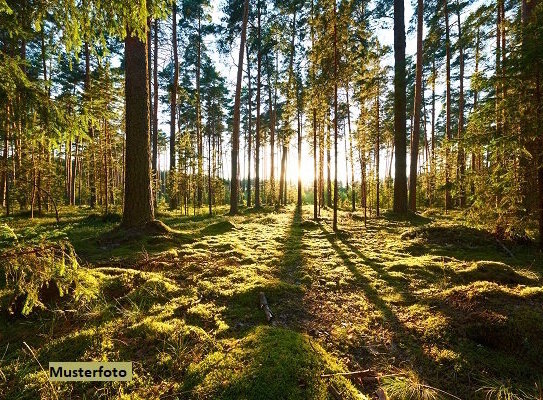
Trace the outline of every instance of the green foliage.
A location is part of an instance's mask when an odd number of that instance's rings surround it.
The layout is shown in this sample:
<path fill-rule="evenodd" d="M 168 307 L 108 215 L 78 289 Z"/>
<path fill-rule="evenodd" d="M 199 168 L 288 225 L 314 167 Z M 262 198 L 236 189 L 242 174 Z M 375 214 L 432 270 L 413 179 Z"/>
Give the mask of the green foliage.
<path fill-rule="evenodd" d="M 27 316 L 35 307 L 43 308 L 48 305 L 43 303 L 52 303 L 69 294 L 74 301 L 87 301 L 94 296 L 95 283 L 93 278 L 80 268 L 71 244 L 64 242 L 55 245 L 48 243 L 43 243 L 35 247 L 16 246 L 11 250 L 4 252 L 0 263 L 1 273 L 5 277 L 1 289 L 5 302 L 2 306 L 2 311 Z"/>

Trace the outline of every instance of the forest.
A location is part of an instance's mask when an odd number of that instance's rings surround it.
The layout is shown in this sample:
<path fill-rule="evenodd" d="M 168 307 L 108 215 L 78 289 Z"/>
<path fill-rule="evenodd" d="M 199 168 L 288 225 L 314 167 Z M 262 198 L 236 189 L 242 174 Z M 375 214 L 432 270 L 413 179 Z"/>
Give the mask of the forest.
<path fill-rule="evenodd" d="M 436 399 L 543 400 L 543 2 L 537 0 L 227 0 L 0 0 L 0 399 L 314 399 L 431 400 Z M 122 381 L 52 381 L 51 362 L 132 362 L 132 378 Z"/>

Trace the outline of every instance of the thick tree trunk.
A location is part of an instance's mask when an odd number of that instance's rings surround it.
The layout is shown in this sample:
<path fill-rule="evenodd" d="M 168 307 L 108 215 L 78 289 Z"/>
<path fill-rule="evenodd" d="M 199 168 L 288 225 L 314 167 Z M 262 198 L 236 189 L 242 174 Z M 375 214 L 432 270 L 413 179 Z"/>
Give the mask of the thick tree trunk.
<path fill-rule="evenodd" d="M 261 139 L 260 126 L 260 113 L 261 91 L 261 29 L 260 24 L 261 20 L 260 9 L 260 0 L 258 0 L 257 9 L 258 7 L 257 14 L 257 76 L 256 111 L 255 154 L 255 207 L 258 208 L 261 206 L 260 188 L 260 143 Z"/>
<path fill-rule="evenodd" d="M 394 128 L 395 162 L 394 198 L 393 209 L 395 213 L 407 213 L 407 193 L 406 170 L 406 81 L 405 38 L 404 5 L 404 0 L 394 0 L 394 49 L 395 65 L 394 88 Z"/>
<path fill-rule="evenodd" d="M 317 171 L 317 121 L 316 110 L 317 109 L 313 108 L 313 148 L 314 168 L 314 172 L 313 193 L 314 197 L 313 202 L 314 220 L 318 220 L 318 194 Z"/>
<path fill-rule="evenodd" d="M 170 100 L 170 136 L 169 140 L 170 154 L 170 172 L 169 176 L 170 196 L 169 205 L 171 209 L 177 209 L 177 196 L 175 187 L 177 179 L 175 178 L 176 172 L 176 126 L 177 92 L 179 69 L 179 65 L 177 39 L 177 20 L 176 13 L 177 5 L 174 0 L 172 8 L 172 36 L 173 58 L 174 69 Z"/>
<path fill-rule="evenodd" d="M 326 123 L 326 121 L 324 118 L 319 134 L 319 193 L 319 217 L 320 215 L 320 211 L 322 207 L 324 207 L 325 202 L 324 183 L 324 144 L 325 140 L 324 135 L 325 135 L 324 131 Z"/>
<path fill-rule="evenodd" d="M 450 187 L 450 142 L 452 137 L 451 134 L 451 62 L 450 35 L 449 18 L 447 2 L 446 0 L 443 2 L 445 22 L 446 42 L 446 113 L 446 138 L 447 142 L 445 146 L 445 211 L 449 210 L 452 206 L 452 199 Z"/>
<path fill-rule="evenodd" d="M 326 146 L 327 164 L 327 206 L 332 209 L 332 191 L 331 168 L 331 128 L 328 119 L 327 130 Z M 328 116 L 330 119 L 330 114 Z"/>
<path fill-rule="evenodd" d="M 435 55 L 432 59 L 432 102 L 431 125 L 431 146 L 430 167 L 430 171 L 431 191 L 429 196 L 430 202 L 429 206 L 432 206 L 434 200 L 435 180 L 435 139 L 436 105 L 436 76 L 437 72 L 435 60 Z"/>
<path fill-rule="evenodd" d="M 232 139 L 231 164 L 231 171 L 230 214 L 234 215 L 238 213 L 239 194 L 238 158 L 239 156 L 239 143 L 240 121 L 240 115 L 241 93 L 243 67 L 244 53 L 246 39 L 248 16 L 249 0 L 244 0 L 244 7 L 240 45 L 238 63 L 236 89 L 234 103 L 233 128 Z"/>
<path fill-rule="evenodd" d="M 210 217 L 212 214 L 212 197 L 213 199 L 212 190 L 212 185 L 211 164 L 211 133 L 212 129 L 209 129 L 208 138 L 208 207 Z"/>
<path fill-rule="evenodd" d="M 349 85 L 347 85 L 346 90 L 347 115 L 348 130 L 349 142 L 349 154 L 351 174 L 351 201 L 352 211 L 354 212 L 356 208 L 356 195 L 355 184 L 354 165 L 353 142 L 353 137 L 351 129 L 350 109 L 349 96 Z"/>
<path fill-rule="evenodd" d="M 298 115 L 297 122 L 297 135 L 298 143 L 297 141 L 298 149 L 298 178 L 297 199 L 297 205 L 300 209 L 302 206 L 302 179 L 301 175 L 302 153 L 302 133 L 301 118 L 300 111 L 296 114 Z"/>
<path fill-rule="evenodd" d="M 248 168 L 247 191 L 247 207 L 251 207 L 252 203 L 251 198 L 251 189 L 252 191 L 251 182 L 251 169 L 252 147 L 252 96 L 251 85 L 250 64 L 249 47 L 246 43 L 247 61 L 247 67 L 248 89 L 248 127 L 247 150 Z"/>
<path fill-rule="evenodd" d="M 89 172 L 90 200 L 90 207 L 94 209 L 96 202 L 96 175 L 95 166 L 96 162 L 95 157 L 95 145 L 94 128 L 90 122 L 88 129 L 89 131 L 91 156 Z M 90 53 L 89 46 L 88 42 L 85 42 L 85 92 L 87 96 L 90 96 L 89 92 L 90 90 Z M 70 191 L 70 200 L 72 199 L 71 190 Z M 73 175 L 70 179 L 75 181 Z M 86 100 L 91 101 L 90 97 Z"/>
<path fill-rule="evenodd" d="M 128 34 L 125 40 L 125 92 L 126 110 L 125 123 L 126 129 L 125 176 L 123 214 L 121 225 L 126 228 L 140 226 L 154 220 L 154 214 L 151 184 L 149 125 L 150 113 L 148 99 L 147 53 L 146 44 L 137 37 Z"/>
<path fill-rule="evenodd" d="M 336 0 L 334 0 L 334 168 L 334 191 L 333 214 L 333 230 L 337 231 L 338 228 L 337 223 L 338 191 L 338 178 L 337 180 L 338 165 L 338 116 L 338 67 L 337 34 Z"/>
<path fill-rule="evenodd" d="M 415 97 L 414 102 L 414 123 L 412 131 L 410 155 L 409 199 L 409 208 L 412 212 L 416 212 L 417 204 L 417 176 L 420 133 L 421 113 L 422 89 L 422 62 L 423 42 L 423 0 L 418 0 L 417 5 L 417 44 L 416 67 Z"/>
<path fill-rule="evenodd" d="M 76 196 L 75 195 L 76 189 L 77 175 L 79 170 L 80 158 L 79 151 L 80 149 L 79 138 L 75 138 L 75 149 L 74 160 L 72 166 L 71 177 L 70 200 L 70 204 L 74 205 L 76 204 L 75 200 Z"/>
<path fill-rule="evenodd" d="M 477 77 L 479 70 L 479 61 L 480 55 L 479 51 L 480 41 L 480 33 L 479 29 L 477 29 L 475 49 L 475 74 Z M 473 149 L 471 156 L 471 171 L 473 176 L 477 168 L 476 157 L 477 159 L 477 152 Z M 476 112 L 478 108 L 478 87 L 475 87 L 473 91 L 473 112 Z M 472 196 L 476 195 L 475 194 L 475 183 L 472 177 L 470 185 L 470 191 Z"/>
<path fill-rule="evenodd" d="M 108 128 L 107 125 L 107 121 L 104 117 L 104 137 L 103 158 L 103 162 L 104 184 L 104 197 L 105 213 L 107 214 L 109 211 L 109 192 L 108 194 L 109 186 L 109 172 L 107 154 Z M 148 60 L 150 59 L 148 56 Z"/>
<path fill-rule="evenodd" d="M 380 83 L 378 80 L 377 84 L 376 107 L 376 135 L 375 154 L 376 192 L 376 216 L 379 217 L 380 215 Z"/>
<path fill-rule="evenodd" d="M 153 187 L 154 185 L 155 206 L 158 202 L 159 176 L 159 171 L 157 167 L 158 155 L 158 34 L 159 32 L 158 19 L 155 19 L 154 24 L 154 33 L 153 37 L 154 45 L 153 74 L 153 117 L 152 148 L 152 169 L 154 182 Z"/>
<path fill-rule="evenodd" d="M 286 169 L 285 171 L 286 163 L 287 148 L 283 140 L 282 152 L 281 155 L 282 155 L 281 159 L 280 172 L 279 191 L 278 204 L 282 204 L 285 205 L 287 201 L 283 201 L 286 193 Z"/>
<path fill-rule="evenodd" d="M 269 72 L 268 74 L 268 81 L 269 103 L 270 125 L 270 197 L 272 204 L 275 200 L 275 139 L 275 112 L 273 106 L 273 102 L 271 86 L 271 80 Z"/>
<path fill-rule="evenodd" d="M 197 131 L 197 141 L 198 161 L 197 194 L 198 207 L 202 207 L 203 195 L 203 135 L 201 125 L 201 115 L 200 92 L 201 57 L 201 16 L 199 11 L 198 20 L 198 37 L 197 54 L 196 77 L 196 107 L 197 119 L 196 123 Z"/>
<path fill-rule="evenodd" d="M 457 1 L 457 13 L 458 35 L 458 44 L 460 64 L 459 77 L 459 91 L 458 130 L 457 137 L 458 143 L 457 166 L 457 179 L 459 194 L 459 205 L 462 209 L 466 204 L 466 196 L 464 184 L 465 166 L 465 154 L 462 142 L 464 126 L 464 58 L 463 41 L 461 25 L 460 10 L 459 2 Z"/>
<path fill-rule="evenodd" d="M 153 104 L 154 100 L 152 97 L 152 83 L 151 79 L 152 73 L 152 52 L 151 39 L 152 23 L 152 19 L 149 15 L 147 18 L 147 46 L 148 68 L 148 84 L 149 106 L 150 110 L 153 110 Z M 152 117 L 150 119 L 150 132 L 153 133 L 153 125 L 154 121 Z M 152 150 L 152 135 L 150 138 L 151 142 L 150 145 Z"/>

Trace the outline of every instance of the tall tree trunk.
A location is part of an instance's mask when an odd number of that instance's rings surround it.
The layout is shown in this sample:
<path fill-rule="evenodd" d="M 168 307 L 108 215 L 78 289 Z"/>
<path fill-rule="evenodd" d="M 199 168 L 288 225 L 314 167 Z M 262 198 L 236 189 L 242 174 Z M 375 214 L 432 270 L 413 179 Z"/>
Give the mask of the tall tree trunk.
<path fill-rule="evenodd" d="M 172 210 L 177 208 L 177 196 L 175 187 L 177 179 L 175 178 L 176 172 L 176 126 L 177 92 L 179 69 L 178 49 L 177 40 L 177 19 L 176 15 L 177 5 L 175 0 L 172 4 L 172 36 L 173 58 L 174 67 L 170 101 L 170 136 L 169 140 L 170 154 L 170 172 L 169 176 L 170 196 L 169 206 Z"/>
<path fill-rule="evenodd" d="M 158 157 L 158 43 L 159 25 L 158 19 L 155 19 L 154 24 L 154 33 L 153 37 L 154 45 L 153 72 L 153 113 L 152 152 L 152 169 L 154 186 L 155 206 L 158 202 L 159 176 L 159 171 L 157 167 Z"/>
<path fill-rule="evenodd" d="M 376 107 L 376 139 L 375 150 L 376 188 L 376 216 L 379 217 L 380 215 L 380 82 L 378 79 L 377 84 Z"/>
<path fill-rule="evenodd" d="M 79 150 L 80 150 L 79 138 L 75 138 L 75 149 L 74 160 L 72 166 L 71 178 L 70 199 L 70 204 L 74 205 L 76 204 L 75 199 L 77 176 L 79 170 L 80 158 Z"/>
<path fill-rule="evenodd" d="M 450 144 L 452 136 L 451 135 L 451 60 L 450 37 L 449 15 L 448 12 L 447 1 L 444 0 L 443 4 L 445 21 L 446 43 L 446 127 L 446 140 L 447 142 L 445 146 L 445 211 L 449 210 L 452 206 L 452 199 L 450 187 Z"/>
<path fill-rule="evenodd" d="M 91 165 L 89 169 L 90 202 L 90 207 L 94 209 L 96 202 L 96 176 L 95 165 L 96 163 L 95 156 L 96 158 L 95 151 L 96 146 L 95 145 L 94 128 L 91 121 L 89 124 L 88 130 L 89 130 L 91 158 Z M 90 78 L 90 55 L 89 44 L 86 40 L 85 45 L 85 92 L 88 97 L 88 101 L 91 101 L 89 92 L 91 83 Z M 75 181 L 74 177 L 72 175 L 71 179 Z M 74 198 L 70 194 L 70 199 Z"/>
<path fill-rule="evenodd" d="M 71 201 L 72 197 L 71 195 L 72 179 L 72 141 L 68 140 L 65 145 L 66 152 L 65 157 L 66 182 L 66 200 L 68 205 L 72 205 Z M 89 181 L 91 173 L 89 169 Z"/>
<path fill-rule="evenodd" d="M 126 228 L 140 226 L 154 220 L 154 212 L 151 185 L 149 126 L 150 112 L 148 98 L 148 76 L 146 43 L 142 42 L 139 38 L 129 33 L 125 40 L 125 100 L 126 104 L 125 121 L 126 130 L 125 175 L 123 214 L 121 225 Z"/>
<path fill-rule="evenodd" d="M 279 190 L 278 204 L 285 204 L 285 202 L 283 202 L 284 196 L 286 192 L 286 173 L 285 169 L 286 163 L 287 148 L 285 144 L 285 141 L 283 140 L 282 150 L 281 157 L 280 173 Z"/>
<path fill-rule="evenodd" d="M 480 49 L 479 51 L 480 43 L 480 33 L 479 28 L 477 28 L 475 50 L 475 74 L 478 78 L 479 69 Z M 471 156 L 471 172 L 473 176 L 477 168 L 476 157 L 477 159 L 477 151 L 473 149 Z M 473 91 L 473 114 L 478 110 L 478 84 Z M 472 177 L 470 185 L 470 191 L 472 196 L 475 195 L 475 183 Z"/>
<path fill-rule="evenodd" d="M 211 133 L 212 131 L 211 127 L 208 131 L 208 204 L 209 214 L 211 217 L 212 213 L 212 185 L 211 164 Z"/>
<path fill-rule="evenodd" d="M 269 103 L 270 125 L 270 189 L 270 197 L 272 204 L 275 200 L 275 143 L 275 112 L 273 106 L 273 102 L 271 86 L 271 81 L 270 74 L 268 71 L 268 81 Z"/>
<path fill-rule="evenodd" d="M 466 196 L 464 184 L 465 166 L 465 154 L 462 142 L 464 126 L 464 58 L 463 41 L 461 25 L 460 10 L 460 4 L 457 0 L 457 13 L 458 35 L 459 63 L 460 62 L 459 80 L 458 129 L 457 137 L 458 143 L 457 166 L 457 178 L 459 193 L 459 205 L 462 209 L 466 204 Z"/>
<path fill-rule="evenodd" d="M 349 147 L 349 155 L 351 171 L 351 201 L 352 211 L 354 212 L 356 208 L 356 196 L 355 183 L 354 166 L 353 143 L 353 135 L 351 129 L 350 109 L 349 96 L 349 85 L 348 83 L 346 89 L 347 121 L 348 125 Z"/>
<path fill-rule="evenodd" d="M 314 220 L 318 220 L 318 195 L 317 172 L 317 122 L 316 109 L 317 108 L 313 107 L 313 147 L 314 169 L 313 195 L 313 203 Z"/>
<path fill-rule="evenodd" d="M 407 193 L 406 170 L 406 76 L 405 43 L 404 1 L 405 0 L 394 0 L 394 54 L 395 60 L 394 93 L 394 128 L 395 162 L 394 198 L 393 209 L 395 213 L 407 213 Z"/>
<path fill-rule="evenodd" d="M 302 178 L 301 174 L 302 156 L 302 134 L 301 117 L 299 109 L 297 115 L 297 135 L 298 143 L 297 141 L 298 149 L 298 176 L 297 199 L 297 205 L 301 210 L 302 204 Z"/>
<path fill-rule="evenodd" d="M 414 122 L 411 140 L 409 190 L 409 208 L 412 212 L 416 212 L 417 204 L 417 179 L 418 159 L 420 135 L 421 112 L 422 90 L 422 62 L 423 42 L 423 0 L 418 0 L 417 5 L 417 44 L 416 67 L 415 97 L 414 102 Z"/>
<path fill-rule="evenodd" d="M 247 61 L 247 67 L 248 89 L 248 126 L 247 153 L 248 163 L 247 170 L 248 168 L 247 189 L 247 207 L 251 207 L 252 202 L 251 201 L 251 169 L 252 147 L 252 95 L 251 86 L 250 63 L 249 47 L 246 43 Z"/>
<path fill-rule="evenodd" d="M 333 230 L 337 232 L 337 218 L 338 196 L 338 182 L 337 178 L 338 166 L 338 117 L 338 62 L 337 37 L 337 29 L 336 0 L 334 0 L 334 192 L 333 215 Z"/>
<path fill-rule="evenodd" d="M 436 111 L 436 76 L 437 72 L 435 58 L 435 54 L 432 59 L 432 101 L 431 124 L 431 150 L 430 169 L 431 191 L 429 198 L 430 198 L 430 207 L 433 203 L 434 199 L 435 181 L 436 168 L 435 157 L 435 133 Z"/>
<path fill-rule="evenodd" d="M 197 195 L 198 207 L 202 207 L 203 181 L 203 137 L 201 125 L 201 115 L 200 92 L 201 57 L 201 14 L 199 10 L 198 17 L 198 34 L 197 57 L 196 80 L 196 107 L 197 119 L 196 123 L 197 129 L 198 170 L 197 187 Z"/>
<path fill-rule="evenodd" d="M 320 215 L 320 211 L 322 207 L 324 207 L 325 202 L 324 183 L 324 152 L 325 132 L 324 132 L 326 124 L 326 118 L 324 118 L 319 134 L 319 187 L 320 185 L 319 192 L 319 217 Z"/>
<path fill-rule="evenodd" d="M 8 152 L 10 129 L 10 103 L 8 99 L 6 106 L 6 117 L 4 121 L 4 135 L 2 157 L 2 179 L 0 187 L 0 204 L 6 206 L 7 210 L 7 205 L 6 201 L 7 195 L 8 173 L 9 169 L 8 162 Z"/>
<path fill-rule="evenodd" d="M 231 166 L 231 185 L 230 202 L 230 214 L 234 215 L 238 213 L 239 194 L 239 189 L 238 180 L 239 182 L 238 169 L 239 143 L 241 93 L 243 67 L 244 53 L 246 38 L 248 18 L 249 0 L 245 0 L 244 5 L 243 18 L 238 63 L 236 89 L 234 103 L 233 128 L 232 139 Z"/>
<path fill-rule="evenodd" d="M 332 191 L 331 168 L 331 136 L 330 115 L 330 111 L 328 111 L 327 132 L 326 142 L 327 162 L 327 206 L 332 209 Z"/>
<path fill-rule="evenodd" d="M 108 129 L 107 119 L 104 117 L 104 137 L 103 158 L 103 162 L 104 184 L 104 195 L 105 213 L 108 214 L 109 210 L 109 192 L 108 194 L 109 186 L 109 173 L 107 153 Z M 148 57 L 148 61 L 151 59 Z M 149 40 L 149 35 L 148 38 Z M 150 127 L 151 129 L 151 124 Z"/>
<path fill-rule="evenodd" d="M 153 106 L 152 87 L 152 83 L 151 79 L 152 73 L 152 53 L 151 38 L 152 24 L 152 20 L 151 16 L 147 16 L 147 46 L 148 68 L 148 74 L 149 78 L 148 82 L 148 86 L 149 104 L 150 110 L 153 110 Z M 153 125 L 154 121 L 151 116 L 149 123 L 150 123 L 150 132 L 153 132 Z M 150 144 L 152 150 L 152 136 L 150 136 L 151 143 Z"/>
<path fill-rule="evenodd" d="M 260 121 L 261 83 L 261 27 L 260 0 L 258 0 L 257 5 L 257 78 L 256 111 L 255 154 L 255 207 L 258 208 L 261 206 L 260 186 L 260 140 L 261 142 Z"/>

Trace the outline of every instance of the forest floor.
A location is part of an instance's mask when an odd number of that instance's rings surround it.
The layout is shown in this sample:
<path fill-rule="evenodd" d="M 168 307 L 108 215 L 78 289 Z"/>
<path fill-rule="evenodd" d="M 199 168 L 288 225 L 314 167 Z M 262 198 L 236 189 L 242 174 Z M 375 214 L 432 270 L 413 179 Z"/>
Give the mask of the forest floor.
<path fill-rule="evenodd" d="M 390 214 L 368 219 L 366 228 L 361 213 L 339 212 L 339 233 L 332 232 L 330 211 L 323 210 L 320 221 L 311 221 L 313 206 L 304 206 L 302 213 L 290 206 L 278 212 L 266 208 L 260 212 L 244 209 L 240 216 L 182 216 L 164 211 L 157 216 L 175 231 L 163 236 L 124 238 L 111 230 L 118 224 L 118 216 L 103 218 L 88 211 L 64 210 L 59 226 L 52 218 L 2 218 L 4 237 L 14 233 L 18 239 L 0 241 L 5 250 L 67 239 L 72 244 L 80 264 L 75 273 L 77 296 L 68 294 L 54 304 L 39 303 L 27 317 L 8 315 L 9 283 L 0 281 L 0 399 L 130 398 L 135 399 L 324 399 L 385 398 L 384 392 L 392 399 L 541 399 L 543 384 L 543 257 L 532 244 L 503 243 L 513 257 L 486 230 L 469 227 L 460 214 L 415 216 L 401 220 Z M 133 361 L 135 377 L 130 383 L 48 383 L 45 369 L 50 361 L 91 361 Z M 275 318 L 269 324 L 259 306 L 259 292 L 264 292 Z M 349 376 L 320 376 L 358 370 L 370 370 Z M 7 256 L 0 267 L 10 269 Z"/>

